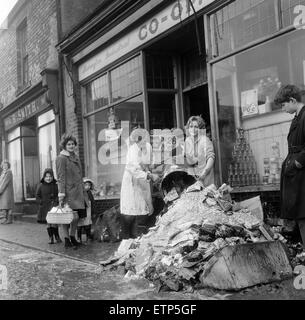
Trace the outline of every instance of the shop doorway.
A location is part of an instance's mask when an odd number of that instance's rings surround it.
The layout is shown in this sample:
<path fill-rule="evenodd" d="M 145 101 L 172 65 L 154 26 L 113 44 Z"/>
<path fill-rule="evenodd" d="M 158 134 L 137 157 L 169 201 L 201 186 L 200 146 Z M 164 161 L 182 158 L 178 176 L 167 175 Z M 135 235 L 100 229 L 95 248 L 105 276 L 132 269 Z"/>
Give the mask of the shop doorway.
<path fill-rule="evenodd" d="M 190 117 L 196 115 L 201 115 L 206 122 L 207 126 L 207 133 L 210 133 L 210 120 L 209 103 L 208 88 L 207 84 L 200 86 L 191 90 L 184 92 L 183 96 L 184 100 L 184 115 L 185 121 L 186 123 L 189 118 Z"/>
<path fill-rule="evenodd" d="M 192 115 L 202 115 L 206 122 L 209 130 L 210 126 L 210 120 L 206 62 L 204 54 L 205 50 L 204 45 L 204 32 L 203 19 L 197 19 L 198 35 L 196 29 L 195 20 L 184 25 L 180 25 L 178 29 L 172 32 L 154 43 L 145 49 L 144 53 L 146 58 L 145 73 L 147 88 L 147 99 L 149 114 L 149 121 L 150 129 L 171 128 L 174 126 L 184 127 L 188 119 Z M 197 34 L 201 40 L 201 46 L 199 46 Z"/>

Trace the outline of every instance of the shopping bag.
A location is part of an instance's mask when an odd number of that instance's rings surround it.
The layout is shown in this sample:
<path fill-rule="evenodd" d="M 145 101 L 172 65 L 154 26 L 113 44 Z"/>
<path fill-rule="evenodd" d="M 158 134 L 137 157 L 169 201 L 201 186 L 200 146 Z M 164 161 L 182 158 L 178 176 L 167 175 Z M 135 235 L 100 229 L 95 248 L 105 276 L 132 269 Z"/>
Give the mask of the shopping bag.
<path fill-rule="evenodd" d="M 61 207 L 62 206 L 54 207 L 47 213 L 46 219 L 48 224 L 69 224 L 73 221 L 75 213 L 76 215 L 77 213 L 77 212 L 72 210 L 69 206 L 65 205 L 67 206 Z"/>

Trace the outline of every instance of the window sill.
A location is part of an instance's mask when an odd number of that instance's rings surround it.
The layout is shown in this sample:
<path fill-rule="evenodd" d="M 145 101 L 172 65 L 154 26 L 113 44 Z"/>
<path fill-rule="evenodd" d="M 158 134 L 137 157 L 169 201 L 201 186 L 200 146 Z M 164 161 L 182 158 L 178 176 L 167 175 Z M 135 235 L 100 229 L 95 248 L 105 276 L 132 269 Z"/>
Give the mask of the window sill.
<path fill-rule="evenodd" d="M 279 191 L 280 189 L 280 185 L 278 184 L 267 184 L 263 185 L 248 186 L 238 187 L 233 187 L 233 191 L 231 193 L 239 193 L 256 192 L 260 192 L 275 191 Z"/>
<path fill-rule="evenodd" d="M 31 87 L 31 82 L 30 80 L 27 84 L 21 87 L 17 87 L 19 88 L 16 90 L 15 96 L 17 97 L 26 91 Z"/>

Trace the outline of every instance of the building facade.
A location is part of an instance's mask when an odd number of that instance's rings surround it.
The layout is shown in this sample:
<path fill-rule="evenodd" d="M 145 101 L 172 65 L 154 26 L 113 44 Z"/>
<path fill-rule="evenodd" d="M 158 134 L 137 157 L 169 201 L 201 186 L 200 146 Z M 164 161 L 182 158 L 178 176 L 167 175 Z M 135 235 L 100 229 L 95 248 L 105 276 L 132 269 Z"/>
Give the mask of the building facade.
<path fill-rule="evenodd" d="M 55 159 L 59 151 L 59 142 L 61 134 L 65 131 L 65 117 L 63 95 L 62 59 L 57 50 L 56 46 L 62 37 L 70 32 L 76 24 L 97 7 L 101 1 L 87 1 L 79 0 L 73 1 L 45 0 L 19 0 L 9 14 L 0 31 L 0 105 L 2 148 L 1 157 L 9 159 L 13 171 L 16 211 L 33 211 L 36 189 L 45 168 L 52 167 L 56 174 Z"/>
<path fill-rule="evenodd" d="M 69 63 L 69 76 L 72 99 L 65 99 L 66 115 L 72 121 L 66 125 L 77 130 L 82 143 L 86 175 L 94 179 L 103 199 L 118 199 L 124 164 L 104 163 L 103 156 L 107 142 L 106 131 L 115 128 L 121 130 L 120 121 L 125 121 L 149 130 L 160 129 L 183 128 L 189 116 L 201 114 L 205 118 L 216 152 L 216 184 L 231 183 L 235 193 L 279 192 L 280 165 L 287 152 L 287 137 L 291 116 L 283 113 L 273 101 L 274 95 L 282 84 L 294 84 L 304 87 L 304 34 L 302 14 L 304 10 L 305 1 L 269 0 L 237 0 L 233 1 L 181 0 L 177 1 L 120 1 L 107 2 L 71 34 L 60 42 L 58 47 Z"/>

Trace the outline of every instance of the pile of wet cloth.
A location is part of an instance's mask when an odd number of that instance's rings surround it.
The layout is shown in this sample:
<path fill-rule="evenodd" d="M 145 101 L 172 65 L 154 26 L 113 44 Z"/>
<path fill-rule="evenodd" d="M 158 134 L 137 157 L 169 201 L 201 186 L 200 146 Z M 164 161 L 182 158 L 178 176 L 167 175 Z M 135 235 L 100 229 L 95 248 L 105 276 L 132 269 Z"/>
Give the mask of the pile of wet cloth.
<path fill-rule="evenodd" d="M 265 229 L 263 223 L 246 208 L 242 208 L 231 200 L 230 194 L 231 188 L 224 184 L 218 189 L 213 185 L 205 187 L 198 181 L 184 190 L 178 197 L 172 197 L 165 213 L 157 219 L 155 226 L 149 229 L 148 233 L 136 239 L 123 240 L 114 255 L 106 261 L 100 262 L 104 269 L 112 270 L 120 266 L 124 267 L 126 279 L 145 278 L 154 283 L 158 290 L 171 290 L 175 291 L 192 289 L 200 284 L 200 275 L 204 270 L 209 259 L 226 246 L 232 246 L 245 243 L 273 240 L 273 235 Z"/>

